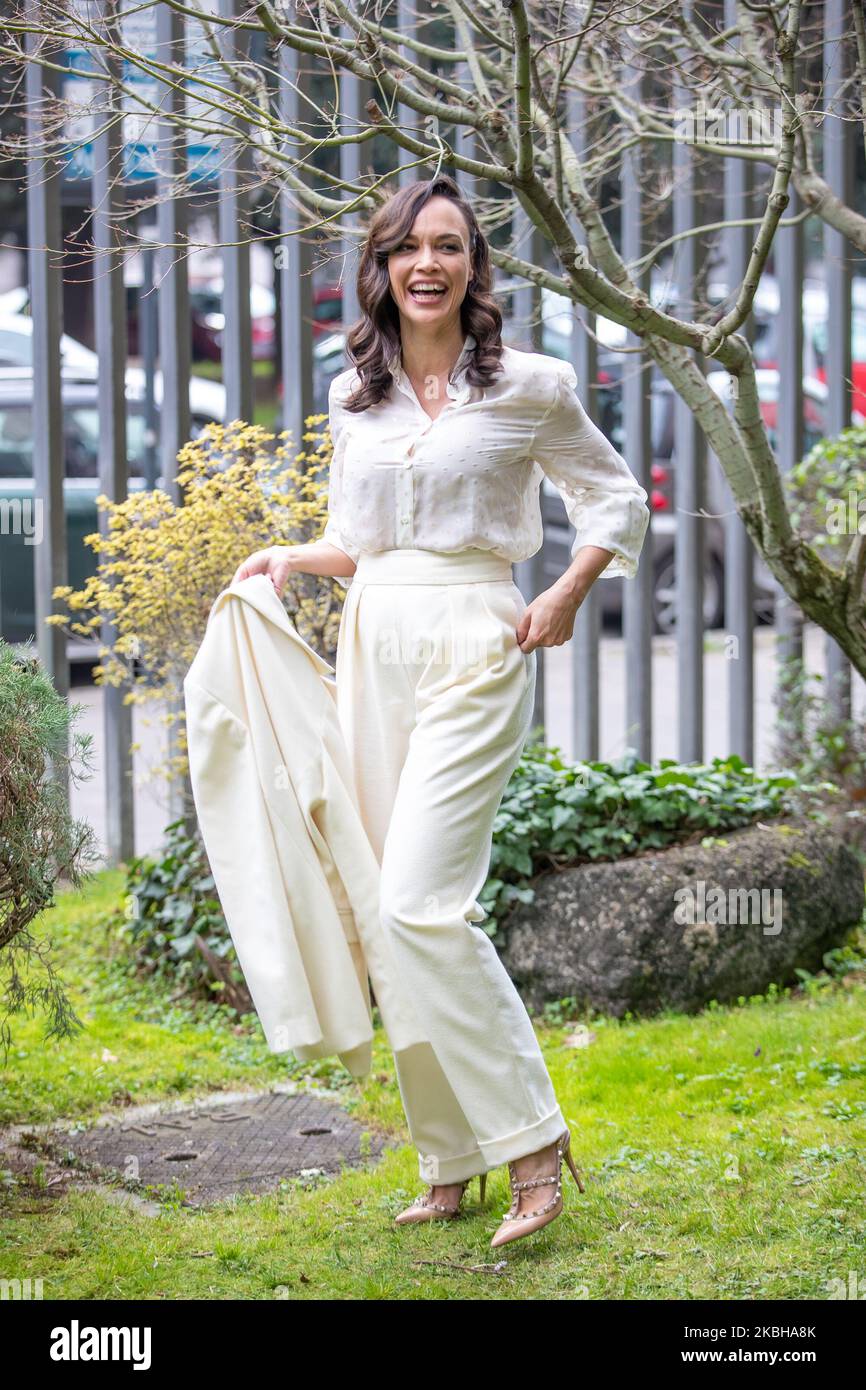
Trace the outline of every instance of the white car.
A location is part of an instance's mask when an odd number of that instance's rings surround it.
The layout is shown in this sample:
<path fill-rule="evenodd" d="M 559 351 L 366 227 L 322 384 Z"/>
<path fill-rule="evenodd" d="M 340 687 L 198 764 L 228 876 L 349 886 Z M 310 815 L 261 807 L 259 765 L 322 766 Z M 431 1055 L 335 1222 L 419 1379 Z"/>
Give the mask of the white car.
<path fill-rule="evenodd" d="M 33 320 L 25 314 L 0 314 L 0 379 L 8 381 L 31 377 L 33 365 Z M 64 380 L 85 382 L 98 380 L 99 366 L 97 354 L 65 333 L 61 338 L 61 370 Z M 190 411 L 193 416 L 225 421 L 226 403 L 225 389 L 223 384 L 191 375 L 189 395 Z M 145 391 L 145 372 L 142 367 L 128 366 L 125 375 L 127 399 L 143 400 Z M 163 389 L 162 373 L 158 369 L 154 376 L 154 394 L 157 405 L 161 404 Z"/>

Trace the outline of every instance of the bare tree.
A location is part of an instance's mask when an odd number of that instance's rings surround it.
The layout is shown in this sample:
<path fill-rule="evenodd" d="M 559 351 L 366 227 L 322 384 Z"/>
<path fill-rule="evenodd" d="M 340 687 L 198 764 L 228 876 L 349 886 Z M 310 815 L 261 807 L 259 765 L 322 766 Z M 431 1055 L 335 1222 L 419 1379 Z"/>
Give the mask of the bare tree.
<path fill-rule="evenodd" d="M 262 0 L 232 17 L 211 13 L 194 0 L 159 0 L 194 28 L 207 61 L 193 70 L 195 105 L 164 102 L 165 93 L 186 91 L 190 67 L 136 46 L 106 0 L 29 1 L 6 22 L 2 59 L 19 72 L 28 61 L 64 71 L 69 48 L 87 51 L 93 92 L 86 113 L 92 122 L 118 119 L 105 94 L 110 89 L 160 132 L 160 141 L 186 140 L 191 131 L 222 140 L 257 203 L 288 193 L 302 214 L 302 233 L 346 237 L 346 214 L 373 210 L 391 190 L 395 170 L 350 182 L 321 164 L 323 152 L 384 137 L 393 144 L 398 166 L 427 177 L 440 168 L 482 181 L 494 191 L 476 203 L 487 234 L 504 225 L 518 204 L 550 248 L 548 264 L 536 264 L 494 244 L 491 259 L 506 274 L 552 290 L 632 331 L 695 416 L 724 470 L 747 533 L 788 595 L 837 641 L 859 672 L 866 677 L 866 536 L 853 535 L 843 567 L 834 570 L 794 527 L 760 409 L 753 353 L 742 332 L 794 185 L 810 212 L 843 233 L 855 248 L 866 249 L 866 218 L 827 187 L 816 167 L 815 131 L 824 120 L 864 120 L 866 35 L 861 5 L 852 4 L 850 30 L 842 39 L 853 55 L 843 110 L 824 110 L 819 65 L 822 8 L 818 4 L 739 1 L 736 25 L 725 27 L 722 3 L 537 3 L 533 0 L 444 0 L 420 10 L 412 27 L 395 28 L 396 4 Z M 695 289 L 690 316 L 656 304 L 640 285 L 643 273 L 674 241 L 663 234 L 638 264 L 627 264 L 617 246 L 604 200 L 607 180 L 626 151 L 646 145 L 645 176 L 659 226 L 670 189 L 668 152 L 679 140 L 704 172 L 728 158 L 751 159 L 762 182 L 752 250 L 742 283 L 732 286 L 722 313 Z M 766 119 L 767 139 L 747 148 L 681 128 L 683 88 L 694 103 L 711 98 Z M 310 119 L 292 126 L 281 118 L 281 51 L 287 48 L 331 78 L 329 99 L 303 98 Z M 365 103 L 369 124 L 348 132 L 341 121 L 338 78 L 342 70 L 370 83 L 377 95 Z M 734 378 L 734 408 L 730 413 L 697 364 L 701 354 Z M 592 119 L 592 139 L 575 146 L 566 107 L 577 93 Z M 68 148 L 68 102 L 48 100 L 56 159 Z M 706 247 L 726 229 L 718 217 L 692 230 Z M 458 152 L 457 134 L 471 132 L 475 157 Z M 130 7 L 136 18 L 153 6 Z M 348 234 L 363 235 L 363 221 Z"/>

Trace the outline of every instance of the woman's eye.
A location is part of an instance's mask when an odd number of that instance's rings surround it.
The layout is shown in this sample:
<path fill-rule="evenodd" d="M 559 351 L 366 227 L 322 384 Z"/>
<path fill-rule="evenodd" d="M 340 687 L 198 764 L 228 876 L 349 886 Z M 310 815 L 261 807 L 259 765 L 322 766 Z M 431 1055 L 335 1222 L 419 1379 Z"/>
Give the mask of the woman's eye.
<path fill-rule="evenodd" d="M 444 249 L 451 251 L 456 251 L 460 249 L 459 245 L 456 243 L 446 243 Z M 404 242 L 396 247 L 394 251 L 399 252 L 404 250 L 411 249 L 410 244 Z"/>

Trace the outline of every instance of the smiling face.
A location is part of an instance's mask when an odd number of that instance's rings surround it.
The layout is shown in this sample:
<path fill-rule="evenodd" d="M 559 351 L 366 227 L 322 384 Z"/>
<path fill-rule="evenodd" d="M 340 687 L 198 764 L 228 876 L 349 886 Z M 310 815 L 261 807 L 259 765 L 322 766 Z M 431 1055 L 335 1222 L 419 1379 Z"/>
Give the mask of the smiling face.
<path fill-rule="evenodd" d="M 431 199 L 418 213 L 410 233 L 389 255 L 388 262 L 391 292 L 401 317 L 401 331 L 408 327 L 410 332 L 417 326 L 435 324 L 438 333 L 453 322 L 460 323 L 460 308 L 473 272 L 470 251 L 470 232 L 463 215 L 451 199 L 437 196 Z M 435 285 L 438 289 L 426 295 L 412 288 L 422 284 Z"/>

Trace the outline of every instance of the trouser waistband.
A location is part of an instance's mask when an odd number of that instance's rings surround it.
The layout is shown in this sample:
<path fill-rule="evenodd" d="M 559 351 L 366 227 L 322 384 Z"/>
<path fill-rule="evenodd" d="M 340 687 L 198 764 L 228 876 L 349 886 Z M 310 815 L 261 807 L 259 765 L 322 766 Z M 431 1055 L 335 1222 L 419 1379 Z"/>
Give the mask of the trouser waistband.
<path fill-rule="evenodd" d="M 410 583 L 429 584 L 513 581 L 512 561 L 476 548 L 449 553 L 423 549 L 397 549 L 377 552 L 362 552 L 358 559 L 353 579 L 365 583 Z"/>

